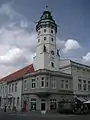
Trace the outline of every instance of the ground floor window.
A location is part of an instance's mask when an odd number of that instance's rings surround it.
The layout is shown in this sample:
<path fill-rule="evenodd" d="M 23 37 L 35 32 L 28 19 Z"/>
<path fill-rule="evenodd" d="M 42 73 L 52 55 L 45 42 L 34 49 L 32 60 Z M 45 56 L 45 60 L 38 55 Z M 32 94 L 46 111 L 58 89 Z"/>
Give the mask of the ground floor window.
<path fill-rule="evenodd" d="M 50 99 L 50 110 L 56 109 L 56 99 Z"/>
<path fill-rule="evenodd" d="M 35 98 L 33 99 L 32 97 L 31 102 L 31 110 L 36 110 L 36 99 Z"/>

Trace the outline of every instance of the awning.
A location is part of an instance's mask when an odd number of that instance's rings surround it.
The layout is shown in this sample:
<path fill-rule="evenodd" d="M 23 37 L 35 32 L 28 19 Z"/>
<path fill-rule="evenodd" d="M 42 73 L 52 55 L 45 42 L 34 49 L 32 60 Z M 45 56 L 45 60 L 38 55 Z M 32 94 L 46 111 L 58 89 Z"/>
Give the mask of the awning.
<path fill-rule="evenodd" d="M 82 102 L 88 101 L 82 97 L 77 97 L 75 96 L 76 99 Z"/>
<path fill-rule="evenodd" d="M 90 100 L 86 101 L 83 103 L 87 103 L 90 104 Z"/>
<path fill-rule="evenodd" d="M 90 101 L 90 98 L 85 98 L 86 101 Z"/>

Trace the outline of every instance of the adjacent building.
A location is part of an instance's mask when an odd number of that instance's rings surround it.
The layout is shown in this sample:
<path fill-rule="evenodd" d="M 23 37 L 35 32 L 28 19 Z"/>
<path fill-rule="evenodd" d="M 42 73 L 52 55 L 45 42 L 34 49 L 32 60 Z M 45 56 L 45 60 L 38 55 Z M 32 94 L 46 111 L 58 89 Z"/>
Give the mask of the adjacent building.
<path fill-rule="evenodd" d="M 69 60 L 60 60 L 60 69 L 59 67 L 60 71 L 61 71 L 65 73 L 67 73 L 72 74 L 73 78 L 73 83 L 72 81 L 73 85 L 72 83 L 73 89 L 73 91 L 74 95 L 88 99 L 90 99 L 90 66 L 85 65 Z"/>

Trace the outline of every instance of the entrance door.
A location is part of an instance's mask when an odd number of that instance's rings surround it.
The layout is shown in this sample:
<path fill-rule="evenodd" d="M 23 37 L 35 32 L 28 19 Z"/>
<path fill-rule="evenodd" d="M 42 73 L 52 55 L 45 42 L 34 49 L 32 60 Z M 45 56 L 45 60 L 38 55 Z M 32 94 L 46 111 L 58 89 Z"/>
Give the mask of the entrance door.
<path fill-rule="evenodd" d="M 41 111 L 42 113 L 46 113 L 46 102 L 43 98 L 41 101 Z"/>
<path fill-rule="evenodd" d="M 46 109 L 46 103 L 41 103 L 41 111 L 45 111 Z"/>

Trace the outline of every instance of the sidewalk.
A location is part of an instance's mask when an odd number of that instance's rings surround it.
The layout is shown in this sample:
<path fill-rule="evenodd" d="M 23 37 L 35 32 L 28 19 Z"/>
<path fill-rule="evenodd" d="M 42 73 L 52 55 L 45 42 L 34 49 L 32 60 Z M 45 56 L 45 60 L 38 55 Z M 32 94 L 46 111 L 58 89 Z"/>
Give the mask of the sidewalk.
<path fill-rule="evenodd" d="M 54 113 L 48 113 L 50 112 L 46 113 L 42 113 L 37 111 L 33 111 L 23 112 L 18 112 L 10 111 L 12 112 L 6 111 L 8 112 L 0 112 L 0 113 L 12 115 L 23 116 L 28 116 L 41 117 L 62 117 L 75 116 L 75 115 L 71 114 L 69 115 L 70 114 L 66 114 Z"/>

